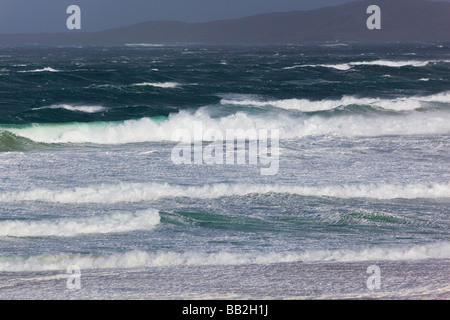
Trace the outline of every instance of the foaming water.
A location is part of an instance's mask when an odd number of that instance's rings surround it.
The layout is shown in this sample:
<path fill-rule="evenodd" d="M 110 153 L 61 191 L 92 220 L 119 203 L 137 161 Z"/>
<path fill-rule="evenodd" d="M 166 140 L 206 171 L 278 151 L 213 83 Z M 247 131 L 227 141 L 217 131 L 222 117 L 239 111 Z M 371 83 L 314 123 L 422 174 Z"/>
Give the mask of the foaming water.
<path fill-rule="evenodd" d="M 81 105 L 61 104 L 56 104 L 58 105 L 44 106 L 46 107 L 35 108 L 32 110 L 53 109 L 62 109 L 76 112 L 89 113 L 96 113 L 104 111 L 108 109 L 102 106 L 85 106 Z"/>
<path fill-rule="evenodd" d="M 324 197 L 349 198 L 394 199 L 415 199 L 422 198 L 429 199 L 450 198 L 450 183 L 411 184 L 407 185 L 376 184 L 320 186 L 316 187 L 289 185 L 263 185 L 241 184 L 220 184 L 200 186 L 186 186 L 152 183 L 147 184 L 137 183 L 122 183 L 113 185 L 103 185 L 61 190 L 39 189 L 13 193 L 7 192 L 0 195 L 0 202 L 31 201 L 42 201 L 62 203 L 109 203 L 146 201 L 164 198 L 183 197 L 206 199 L 254 194 L 290 194 L 302 196 Z"/>
<path fill-rule="evenodd" d="M 450 101 L 449 48 L 430 44 L 343 44 L 271 46 L 225 46 L 134 44 L 112 47 L 52 47 L 1 48 L 0 105 L 0 295 L 5 298 L 106 297 L 123 298 L 212 296 L 219 299 L 229 295 L 249 298 L 273 296 L 278 299 L 298 296 L 361 297 L 366 291 L 367 267 L 374 264 L 381 267 L 383 287 L 392 298 L 431 293 L 438 298 L 449 291 L 443 284 L 450 259 L 447 213 L 450 196 L 449 171 Z M 246 163 L 209 164 L 205 161 L 176 163 L 173 158 L 175 147 L 188 146 L 224 146 L 227 156 L 233 153 L 223 141 L 230 129 L 241 143 L 233 151 L 255 144 L 253 132 L 279 132 L 279 152 L 269 151 L 280 158 L 277 174 L 265 176 L 245 151 Z M 66 291 L 67 267 L 77 265 L 82 271 L 82 291 Z M 392 280 L 393 269 L 401 276 Z"/>
<path fill-rule="evenodd" d="M 290 67 L 286 67 L 283 69 L 288 70 L 298 68 L 304 68 L 309 67 L 314 68 L 319 67 L 326 68 L 330 68 L 342 71 L 346 71 L 358 66 L 371 66 L 386 67 L 395 68 L 410 67 L 414 67 L 418 68 L 440 63 L 450 63 L 450 60 L 427 60 L 423 61 L 419 60 L 388 60 L 380 59 L 382 60 L 368 61 L 355 61 L 347 63 L 337 64 L 315 64 L 295 65 Z"/>
<path fill-rule="evenodd" d="M 157 210 L 147 210 L 143 211 L 126 213 L 113 213 L 103 216 L 98 216 L 82 218 L 71 218 L 48 220 L 28 221 L 18 220 L 0 221 L 0 237 L 69 237 L 88 234 L 105 234 L 112 233 L 129 232 L 137 230 L 148 230 L 153 228 L 159 223 L 160 218 Z"/>
<path fill-rule="evenodd" d="M 143 83 L 137 83 L 132 85 L 135 86 L 147 86 L 163 88 L 176 88 L 182 85 L 178 84 L 180 83 L 172 82 L 157 83 L 147 82 L 141 82 Z"/>
<path fill-rule="evenodd" d="M 85 270 L 98 269 L 129 269 L 149 267 L 190 266 L 235 265 L 266 264 L 298 262 L 351 262 L 374 261 L 380 260 L 385 261 L 415 261 L 427 259 L 450 259 L 450 246 L 448 242 L 424 245 L 391 248 L 379 247 L 364 248 L 357 250 L 346 249 L 342 250 L 316 250 L 294 251 L 275 253 L 261 253 L 255 252 L 243 253 L 227 252 L 207 253 L 191 251 L 181 253 L 166 251 L 155 253 L 137 250 L 107 255 L 71 254 L 62 254 L 25 257 L 0 257 L 0 272 L 47 271 L 66 270 L 68 266 L 76 265 Z"/>
<path fill-rule="evenodd" d="M 328 99 L 313 101 L 306 99 L 290 99 L 266 101 L 247 99 L 236 100 L 226 99 L 221 99 L 221 104 L 225 105 L 260 106 L 271 106 L 282 109 L 293 110 L 298 110 L 304 112 L 314 112 L 318 111 L 331 110 L 341 107 L 353 105 L 361 106 L 368 105 L 386 110 L 405 111 L 415 110 L 421 108 L 432 108 L 431 103 L 447 104 L 448 106 L 450 103 L 450 92 L 445 92 L 428 96 L 403 97 L 392 99 L 370 98 L 364 98 L 353 96 L 345 96 L 338 100 L 334 100 Z"/>
<path fill-rule="evenodd" d="M 219 118 L 213 118 L 204 110 L 200 109 L 193 113 L 185 111 L 170 115 L 164 122 L 159 119 L 145 118 L 120 122 L 103 122 L 56 124 L 37 124 L 14 127 L 4 127 L 0 129 L 31 140 L 36 142 L 53 144 L 64 143 L 124 144 L 131 143 L 166 141 L 172 141 L 174 133 L 181 129 L 191 133 L 191 137 L 185 137 L 187 142 L 199 138 L 194 134 L 196 127 L 200 122 L 204 131 L 216 130 L 222 132 L 224 137 L 227 130 L 246 130 L 276 129 L 280 131 L 280 138 L 285 139 L 324 135 L 350 137 L 396 135 L 449 134 L 450 130 L 449 113 L 444 111 L 423 112 L 404 115 L 378 115 L 374 116 L 352 115 L 346 115 L 330 118 L 320 116 L 298 117 L 280 114 L 275 116 L 257 115 L 251 115 L 241 112 Z"/>

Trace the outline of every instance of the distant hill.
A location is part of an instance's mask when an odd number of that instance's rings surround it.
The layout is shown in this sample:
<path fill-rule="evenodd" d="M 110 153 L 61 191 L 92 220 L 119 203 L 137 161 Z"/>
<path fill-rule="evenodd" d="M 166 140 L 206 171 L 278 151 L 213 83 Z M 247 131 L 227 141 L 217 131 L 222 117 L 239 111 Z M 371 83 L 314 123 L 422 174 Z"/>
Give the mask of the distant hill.
<path fill-rule="evenodd" d="M 384 42 L 395 41 L 407 42 L 416 41 L 450 41 L 450 2 L 434 2 L 422 0 L 374 0 L 372 1 L 357 1 L 338 6 L 324 8 L 308 11 L 297 11 L 282 13 L 261 14 L 240 19 L 223 20 L 203 23 L 190 23 L 171 21 L 151 21 L 95 33 L 72 32 L 57 34 L 0 34 L 0 44 L 23 44 L 27 43 L 68 45 L 91 44 L 159 43 L 163 44 L 186 43 L 222 44 L 229 43 L 267 44 L 302 43 L 333 41 Z M 369 16 L 366 12 L 369 5 L 378 5 L 381 9 L 381 30 L 369 30 L 366 26 L 366 22 Z"/>

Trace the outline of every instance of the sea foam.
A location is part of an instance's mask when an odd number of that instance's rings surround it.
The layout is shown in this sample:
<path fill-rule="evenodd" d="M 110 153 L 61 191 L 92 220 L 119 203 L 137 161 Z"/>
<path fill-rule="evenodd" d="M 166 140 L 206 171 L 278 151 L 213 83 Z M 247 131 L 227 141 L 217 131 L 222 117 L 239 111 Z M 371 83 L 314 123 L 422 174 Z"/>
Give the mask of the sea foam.
<path fill-rule="evenodd" d="M 176 82 L 166 82 L 162 83 L 158 82 L 141 82 L 143 83 L 137 83 L 132 85 L 135 86 L 149 86 L 161 88 L 176 88 L 182 85 Z"/>
<path fill-rule="evenodd" d="M 135 212 L 121 212 L 100 216 L 54 219 L 32 221 L 14 220 L 2 220 L 0 223 L 0 237 L 8 236 L 9 237 L 68 237 L 86 234 L 101 234 L 126 232 L 138 230 L 149 230 L 154 228 L 160 221 L 160 217 L 157 210 L 146 210 Z"/>
<path fill-rule="evenodd" d="M 450 92 L 443 92 L 437 94 L 426 96 L 420 96 L 402 97 L 390 99 L 374 98 L 368 98 L 352 96 L 344 96 L 340 99 L 325 99 L 321 100 L 295 99 L 269 100 L 265 101 L 256 99 L 252 97 L 248 97 L 242 96 L 238 99 L 222 99 L 220 104 L 227 105 L 232 105 L 255 106 L 259 107 L 266 106 L 271 106 L 282 109 L 291 110 L 296 110 L 304 112 L 313 112 L 331 110 L 341 107 L 353 105 L 367 105 L 388 110 L 402 111 L 415 110 L 421 108 L 426 108 L 431 103 L 450 104 Z"/>
<path fill-rule="evenodd" d="M 24 73 L 31 72 L 29 73 L 44 72 L 60 72 L 60 70 L 55 69 L 51 67 L 45 67 L 43 68 L 31 70 L 19 71 L 20 72 Z"/>
<path fill-rule="evenodd" d="M 424 67 L 432 64 L 443 63 L 450 63 L 450 60 L 393 60 L 389 60 L 379 59 L 381 60 L 367 61 L 355 61 L 346 63 L 336 64 L 308 64 L 296 65 L 282 68 L 285 70 L 289 70 L 299 68 L 308 68 L 306 67 L 315 68 L 320 67 L 325 68 L 329 68 L 336 69 L 342 71 L 346 71 L 351 69 L 357 66 L 370 66 L 389 67 L 393 68 L 412 67 Z"/>
<path fill-rule="evenodd" d="M 120 144 L 150 142 L 173 141 L 174 134 L 180 130 L 190 133 L 185 142 L 190 142 L 196 138 L 195 129 L 200 122 L 204 131 L 220 131 L 225 137 L 227 130 L 242 131 L 278 130 L 280 139 L 291 139 L 314 136 L 373 137 L 391 135 L 423 135 L 446 134 L 450 133 L 450 114 L 444 110 L 435 110 L 428 112 L 414 112 L 400 115 L 396 114 L 349 114 L 332 117 L 326 117 L 318 115 L 307 117 L 282 114 L 249 114 L 241 112 L 218 118 L 212 117 L 206 109 L 202 108 L 194 112 L 182 111 L 170 115 L 165 120 L 145 118 L 115 122 L 68 123 L 56 124 L 37 124 L 12 127 L 0 127 L 0 131 L 8 131 L 17 136 L 23 137 L 38 143 L 58 144 L 65 143 L 84 143 L 116 145 Z M 245 139 L 245 136 L 239 138 Z"/>
<path fill-rule="evenodd" d="M 51 109 L 62 109 L 76 112 L 89 113 L 98 113 L 104 111 L 108 109 L 102 106 L 81 105 L 61 104 L 56 104 L 54 105 L 46 106 L 32 109 L 34 110 Z"/>
<path fill-rule="evenodd" d="M 204 199 L 210 199 L 223 197 L 242 196 L 253 194 L 289 194 L 302 196 L 348 198 L 395 199 L 412 199 L 423 198 L 427 199 L 450 198 L 450 182 L 448 183 L 413 184 L 400 185 L 390 184 L 355 184 L 320 186 L 285 185 L 271 184 L 217 184 L 198 186 L 187 186 L 153 183 L 135 183 L 105 184 L 74 188 L 53 190 L 44 188 L 18 192 L 5 192 L 0 195 L 0 202 L 35 201 L 40 201 L 60 203 L 108 203 L 131 202 L 150 201 L 165 198 L 184 197 Z"/>
<path fill-rule="evenodd" d="M 313 249 L 294 251 L 272 252 L 243 252 L 239 253 L 224 251 L 210 253 L 191 251 L 182 252 L 162 251 L 152 253 L 140 250 L 129 251 L 121 253 L 114 253 L 107 255 L 79 254 L 55 254 L 24 257 L 0 257 L 0 271 L 7 272 L 54 271 L 60 270 L 66 272 L 68 266 L 76 265 L 83 270 L 102 269 L 123 269 L 178 266 L 240 265 L 256 264 L 265 265 L 277 263 L 285 263 L 302 262 L 306 263 L 329 262 L 355 262 L 378 261 L 416 261 L 428 259 L 450 259 L 450 243 L 446 242 L 389 248 L 379 246 L 350 249 L 318 250 Z"/>

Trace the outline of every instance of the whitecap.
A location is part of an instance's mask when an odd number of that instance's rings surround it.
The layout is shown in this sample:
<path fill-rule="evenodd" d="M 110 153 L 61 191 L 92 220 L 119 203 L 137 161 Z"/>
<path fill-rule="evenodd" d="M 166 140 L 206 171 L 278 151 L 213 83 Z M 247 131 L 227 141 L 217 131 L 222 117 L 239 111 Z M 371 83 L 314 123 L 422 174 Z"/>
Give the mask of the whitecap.
<path fill-rule="evenodd" d="M 332 110 L 341 107 L 352 105 L 368 105 L 388 110 L 402 111 L 413 110 L 424 107 L 428 103 L 450 103 L 450 92 L 444 92 L 427 96 L 420 96 L 400 97 L 392 99 L 382 98 L 370 98 L 351 96 L 344 96 L 340 99 L 327 99 L 319 100 L 297 99 L 267 100 L 259 100 L 251 96 L 243 96 L 233 99 L 222 99 L 220 104 L 227 105 L 232 105 L 255 106 L 260 107 L 267 106 L 271 106 L 282 109 L 291 110 L 296 110 L 304 112 L 310 112 Z"/>
<path fill-rule="evenodd" d="M 96 234 L 119 233 L 128 232 L 138 230 L 152 230 L 160 221 L 158 210 L 144 210 L 146 211 L 112 213 L 107 215 L 101 216 L 41 220 L 34 221 L 12 220 L 4 220 L 0 221 L 0 237 L 70 237 L 88 234 Z"/>
<path fill-rule="evenodd" d="M 450 198 L 450 182 L 448 183 L 421 183 L 400 185 L 383 183 L 373 184 L 354 184 L 313 186 L 269 184 L 215 184 L 199 186 L 187 186 L 156 183 L 125 183 L 105 185 L 94 185 L 90 186 L 56 190 L 41 188 L 18 192 L 5 192 L 0 195 L 0 202 L 40 201 L 54 203 L 120 203 L 150 201 L 167 198 L 186 197 L 200 199 L 212 199 L 226 197 L 244 196 L 254 194 L 288 194 L 301 196 L 341 198 L 346 199 L 352 198 L 389 199 L 416 199 L 420 198 L 429 199 Z"/>
<path fill-rule="evenodd" d="M 25 73 L 29 72 L 30 73 L 47 72 L 60 72 L 60 70 L 57 70 L 53 68 L 49 67 L 45 67 L 45 68 L 30 70 L 26 71 L 17 71 L 20 72 Z"/>
<path fill-rule="evenodd" d="M 55 271 L 60 270 L 65 272 L 69 266 L 75 265 L 84 270 L 113 269 L 126 269 L 160 267 L 183 266 L 243 265 L 255 264 L 260 265 L 268 265 L 278 263 L 293 263 L 302 262 L 306 263 L 329 262 L 358 262 L 381 261 L 417 261 L 429 259 L 450 259 L 450 242 L 440 242 L 428 244 L 407 246 L 389 247 L 376 246 L 351 249 L 337 249 L 331 250 L 321 249 L 293 250 L 281 252 L 233 252 L 224 250 L 212 253 L 193 251 L 178 252 L 170 251 L 149 252 L 141 250 L 137 250 L 100 255 L 88 254 L 54 254 L 20 257 L 0 257 L 0 271 L 5 272 Z"/>
<path fill-rule="evenodd" d="M 108 109 L 102 106 L 79 105 L 61 104 L 56 104 L 58 105 L 54 105 L 46 106 L 38 108 L 34 108 L 33 110 L 49 109 L 63 109 L 76 112 L 89 113 L 98 113 L 104 111 Z"/>
<path fill-rule="evenodd" d="M 161 88 L 176 88 L 180 86 L 180 84 L 176 82 L 163 82 L 165 83 L 157 82 L 144 82 L 140 83 L 136 83 L 131 86 L 149 86 Z"/>

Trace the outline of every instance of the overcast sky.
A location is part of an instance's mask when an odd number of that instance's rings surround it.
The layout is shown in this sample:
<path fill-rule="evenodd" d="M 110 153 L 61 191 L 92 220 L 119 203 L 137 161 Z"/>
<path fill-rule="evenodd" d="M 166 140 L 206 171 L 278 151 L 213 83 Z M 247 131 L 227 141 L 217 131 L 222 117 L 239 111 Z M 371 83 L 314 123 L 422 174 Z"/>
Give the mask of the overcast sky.
<path fill-rule="evenodd" d="M 173 20 L 189 22 L 202 22 L 220 19 L 239 18 L 255 14 L 281 11 L 306 10 L 328 6 L 337 5 L 355 0 L 0 0 L 0 33 L 41 32 L 67 32 L 66 21 L 69 16 L 66 12 L 68 5 L 78 5 L 81 9 L 81 23 L 82 31 L 90 32 L 103 30 L 150 20 Z"/>

